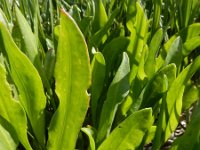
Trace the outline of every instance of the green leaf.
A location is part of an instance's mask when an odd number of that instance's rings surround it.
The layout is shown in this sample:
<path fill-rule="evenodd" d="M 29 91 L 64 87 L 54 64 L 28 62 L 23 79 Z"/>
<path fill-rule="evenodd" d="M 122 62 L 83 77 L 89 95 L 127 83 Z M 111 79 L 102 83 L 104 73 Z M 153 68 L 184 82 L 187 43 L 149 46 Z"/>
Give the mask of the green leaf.
<path fill-rule="evenodd" d="M 22 43 L 21 50 L 26 54 L 33 64 L 37 67 L 41 67 L 41 63 L 38 54 L 36 38 L 33 33 L 29 24 L 26 20 L 25 18 L 20 11 L 16 5 L 15 8 L 16 20 L 20 31 L 21 43 Z"/>
<path fill-rule="evenodd" d="M 183 45 L 183 47 L 182 52 L 184 56 L 187 56 L 194 50 L 198 47 L 200 46 L 200 36 L 195 36 L 197 37 L 194 37 L 186 41 Z"/>
<path fill-rule="evenodd" d="M 176 3 L 179 5 L 177 5 L 178 7 L 177 8 L 179 9 L 178 14 L 179 24 L 180 28 L 187 27 L 189 23 L 189 21 L 191 14 L 192 4 L 191 0 L 180 0 Z"/>
<path fill-rule="evenodd" d="M 89 47 L 91 50 L 92 46 L 98 47 L 102 40 L 102 39 L 104 36 L 105 35 L 109 32 L 108 31 L 112 24 L 114 20 L 117 16 L 119 14 L 120 10 L 119 8 L 116 8 L 113 12 L 112 14 L 104 26 L 97 32 L 91 37 L 90 45 Z"/>
<path fill-rule="evenodd" d="M 28 140 L 27 131 L 27 122 L 26 115 L 22 107 L 19 102 L 19 101 L 13 99 L 12 96 L 11 90 L 7 81 L 6 80 L 6 71 L 4 67 L 0 64 L 0 90 L 1 88 L 0 97 L 0 115 L 10 123 L 14 128 L 16 132 L 19 139 L 23 145 L 26 149 L 31 149 L 31 147 Z M 12 140 L 11 141 L 11 145 L 13 145 Z M 4 130 L 4 134 L 6 134 L 5 132 Z"/>
<path fill-rule="evenodd" d="M 159 149 L 162 144 L 169 138 L 171 134 L 176 128 L 178 124 L 182 108 L 182 100 L 185 86 L 188 81 L 197 70 L 200 69 L 200 56 L 198 56 L 194 61 L 194 62 L 185 68 L 174 81 L 168 91 L 166 95 L 167 96 L 163 98 L 162 102 L 161 111 L 159 116 L 157 130 L 156 129 L 156 134 L 153 145 L 153 150 L 155 150 Z"/>
<path fill-rule="evenodd" d="M 94 135 L 94 130 L 93 132 L 92 128 L 81 128 L 81 132 L 82 131 L 88 136 L 90 145 L 90 150 L 95 150 L 95 146 Z"/>
<path fill-rule="evenodd" d="M 148 144 L 154 139 L 156 130 L 157 127 L 155 126 L 151 126 L 151 127 L 148 131 L 146 135 L 145 144 Z"/>
<path fill-rule="evenodd" d="M 4 129 L 2 125 L 0 123 L 0 137 L 1 141 L 0 139 L 0 145 L 1 149 L 8 150 L 16 150 L 17 146 L 17 145 L 13 139 L 12 138 L 12 137 L 9 132 L 5 129 Z"/>
<path fill-rule="evenodd" d="M 191 150 L 195 150 L 200 149 L 200 118 L 200 104 L 197 105 L 194 110 L 191 118 L 191 122 L 189 123 L 183 136 L 180 137 L 176 139 L 172 145 L 171 150 L 186 150 L 190 149 Z"/>
<path fill-rule="evenodd" d="M 186 28 L 184 28 L 179 32 L 172 36 L 164 45 L 164 46 L 161 50 L 160 54 L 157 59 L 156 62 L 156 70 L 160 69 L 160 68 L 163 64 L 165 60 L 167 55 L 170 48 L 174 42 L 175 38 L 176 40 L 178 36 L 180 36 L 182 40 L 182 43 L 184 43 L 188 40 L 190 40 L 190 39 L 199 35 L 200 35 L 200 23 L 195 23 L 191 25 Z"/>
<path fill-rule="evenodd" d="M 128 3 L 127 8 L 128 6 L 127 11 L 127 20 L 126 24 L 128 29 L 131 31 L 132 31 L 134 26 L 136 13 L 137 12 L 136 7 L 136 0 L 129 0 Z"/>
<path fill-rule="evenodd" d="M 130 38 L 129 36 L 130 42 L 126 52 L 128 53 L 130 60 L 130 71 L 129 82 L 131 86 L 130 90 L 129 95 L 124 102 L 122 108 L 123 106 L 122 111 L 125 116 L 127 111 L 132 105 L 132 110 L 135 110 L 133 105 L 131 104 L 135 104 L 135 97 L 139 96 L 138 95 L 138 93 L 140 93 L 143 86 L 143 81 L 145 82 L 145 80 L 139 80 L 141 79 L 136 78 L 138 74 L 143 75 L 139 77 L 142 77 L 143 79 L 147 76 L 146 75 L 144 71 L 144 67 L 143 67 L 146 54 L 147 49 L 146 44 L 146 40 L 148 28 L 148 21 L 143 8 L 140 3 L 133 1 L 135 2 L 129 2 L 132 4 L 131 8 L 130 13 L 134 14 L 136 10 L 136 16 L 131 16 L 134 18 L 129 18 L 128 23 L 127 25 L 131 33 Z M 141 62 L 141 59 L 143 59 L 143 62 Z M 139 64 L 140 66 L 140 70 L 138 70 L 139 68 Z"/>
<path fill-rule="evenodd" d="M 0 22 L 2 22 L 8 29 L 9 27 L 9 23 L 4 13 L 0 7 Z"/>
<path fill-rule="evenodd" d="M 153 120 L 152 115 L 152 110 L 148 108 L 141 110 L 134 113 L 127 118 L 114 129 L 108 137 L 100 146 L 98 149 L 99 150 L 123 150 L 127 149 L 130 150 L 134 150 L 138 148 L 141 144 L 143 140 L 143 138 L 145 134 L 150 128 L 152 124 Z"/>
<path fill-rule="evenodd" d="M 31 28 L 25 18 L 20 11 L 16 5 L 15 8 L 16 20 L 19 28 L 20 34 L 18 37 L 20 41 L 21 47 L 20 46 L 21 51 L 23 51 L 28 57 L 34 66 L 35 66 L 39 73 L 41 77 L 45 87 L 48 89 L 50 89 L 50 86 L 48 81 L 44 73 L 42 66 L 38 49 L 37 38 L 39 38 L 35 36 L 32 31 Z"/>
<path fill-rule="evenodd" d="M 176 68 L 175 64 L 171 64 L 164 67 L 159 71 L 155 74 L 155 75 L 147 84 L 141 93 L 140 97 L 139 97 L 142 101 L 140 108 L 150 107 L 154 107 L 154 105 L 161 99 L 163 95 L 168 89 L 174 80 L 175 80 L 176 76 Z"/>
<path fill-rule="evenodd" d="M 96 32 L 104 26 L 108 20 L 108 19 L 104 6 L 102 2 L 102 0 L 94 0 L 95 6 L 95 13 L 93 23 L 93 27 L 92 25 L 93 29 L 93 33 L 94 33 Z"/>
<path fill-rule="evenodd" d="M 161 45 L 161 43 L 163 39 L 163 31 L 161 27 L 153 36 L 150 43 L 149 48 L 149 53 L 144 66 L 145 73 L 146 73 L 149 79 L 152 77 L 155 72 L 155 62 L 156 64 L 155 58 L 156 54 L 158 51 Z"/>
<path fill-rule="evenodd" d="M 106 45 L 102 52 L 105 58 L 106 64 L 106 76 L 107 78 L 112 71 L 113 71 L 115 64 L 118 59 L 118 56 L 124 52 L 124 50 L 125 52 L 129 43 L 129 39 L 125 37 L 116 37 L 118 38 L 114 38 L 110 43 L 106 44 Z"/>
<path fill-rule="evenodd" d="M 130 43 L 128 47 L 128 53 L 130 60 L 131 69 L 130 78 L 130 83 L 133 81 L 137 74 L 137 71 L 141 57 L 143 49 L 146 43 L 145 39 L 147 34 L 148 27 L 148 23 L 144 10 L 138 1 L 136 4 L 136 9 L 137 11 L 134 26 L 130 29 L 131 34 L 129 38 L 130 38 Z"/>
<path fill-rule="evenodd" d="M 100 52 L 96 52 L 94 55 L 91 66 L 92 72 L 92 79 L 91 96 L 91 104 L 92 116 L 93 124 L 96 125 L 97 117 L 97 111 L 98 101 L 101 95 L 102 89 L 103 91 L 105 75 L 106 70 L 106 66 L 105 61 L 103 56 Z"/>
<path fill-rule="evenodd" d="M 85 41 L 82 34 L 73 19 L 69 15 L 62 10 L 61 12 L 60 25 L 59 37 L 55 68 L 54 72 L 55 82 L 55 90 L 59 100 L 59 104 L 58 108 L 52 118 L 49 129 L 49 137 L 47 145 L 47 149 L 68 149 L 70 150 L 75 148 L 76 141 L 87 111 L 89 103 L 89 97 L 87 94 L 87 90 L 90 84 L 90 73 L 89 58 Z"/>
<path fill-rule="evenodd" d="M 119 104 L 121 104 L 124 99 L 127 95 L 129 91 L 128 74 L 129 76 L 130 68 L 129 63 L 129 59 L 126 53 L 123 53 L 123 58 L 120 66 L 110 86 L 109 87 L 106 99 L 103 105 L 102 111 L 101 114 L 100 119 L 97 136 L 97 143 L 99 144 L 109 135 L 112 125 L 116 112 L 118 108 Z"/>
<path fill-rule="evenodd" d="M 44 129 L 45 125 L 44 116 L 44 111 L 43 111 L 46 105 L 46 98 L 44 93 L 43 88 L 42 82 L 38 72 L 37 71 L 25 54 L 20 51 L 14 42 L 9 32 L 6 28 L 1 22 L 0 24 L 0 29 L 2 41 L 3 42 L 6 55 L 7 56 L 10 67 L 10 73 L 12 78 L 14 82 L 17 87 L 19 94 L 20 92 L 19 98 L 20 102 L 24 108 L 30 121 L 33 131 L 37 139 L 40 143 L 40 144 L 44 146 L 45 142 L 45 138 Z"/>
<path fill-rule="evenodd" d="M 162 6 L 162 0 L 155 0 L 153 1 L 154 5 L 153 4 L 154 7 L 153 16 L 152 29 L 151 34 L 153 34 L 159 29 L 160 25 L 161 16 Z"/>
<path fill-rule="evenodd" d="M 192 85 L 187 85 L 183 96 L 183 108 L 181 109 L 185 110 L 189 108 L 190 108 L 190 107 L 193 103 L 199 99 L 200 95 L 200 90 L 197 86 L 190 84 Z"/>
<path fill-rule="evenodd" d="M 177 37 L 172 44 L 171 47 L 170 47 L 165 60 L 165 65 L 172 63 L 175 63 L 178 70 L 180 66 L 182 61 L 182 45 L 181 38 L 179 37 Z"/>

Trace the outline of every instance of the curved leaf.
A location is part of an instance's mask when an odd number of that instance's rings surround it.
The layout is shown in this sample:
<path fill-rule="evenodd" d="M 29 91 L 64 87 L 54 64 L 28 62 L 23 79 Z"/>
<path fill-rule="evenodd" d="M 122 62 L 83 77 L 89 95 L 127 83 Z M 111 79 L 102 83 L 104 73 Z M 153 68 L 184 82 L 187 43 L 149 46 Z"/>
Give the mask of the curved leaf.
<path fill-rule="evenodd" d="M 110 43 L 106 44 L 106 45 L 102 52 L 105 58 L 106 64 L 106 81 L 107 83 L 107 79 L 109 74 L 114 68 L 114 66 L 117 60 L 118 60 L 118 56 L 123 53 L 123 52 L 127 50 L 127 47 L 129 43 L 129 39 L 125 37 L 116 37 L 118 38 L 114 38 Z"/>
<path fill-rule="evenodd" d="M 134 150 L 138 148 L 141 144 L 143 140 L 143 138 L 145 134 L 150 128 L 153 122 L 152 111 L 151 109 L 147 108 L 146 109 L 140 110 L 134 113 L 127 118 L 114 129 L 108 137 L 100 146 L 98 149 L 99 150 Z"/>
<path fill-rule="evenodd" d="M 56 60 L 55 68 L 54 73 L 56 87 L 55 91 L 59 99 L 59 104 L 58 108 L 52 118 L 49 129 L 49 137 L 47 145 L 47 148 L 52 150 L 59 149 L 66 149 L 70 150 L 75 148 L 76 141 L 87 111 L 89 103 L 89 98 L 87 94 L 87 89 L 90 84 L 90 71 L 89 60 L 86 43 L 85 42 L 83 36 L 78 27 L 72 18 L 63 10 L 61 11 L 60 26 L 60 30 Z"/>
<path fill-rule="evenodd" d="M 175 63 L 177 68 L 178 70 L 180 66 L 182 61 L 183 56 L 182 53 L 182 42 L 180 37 L 177 37 L 172 44 L 168 51 L 165 61 L 165 65 L 172 63 Z"/>
<path fill-rule="evenodd" d="M 92 116 L 93 124 L 96 125 L 96 123 L 97 115 L 96 117 L 97 111 L 98 101 L 101 95 L 102 89 L 103 91 L 105 75 L 106 67 L 105 61 L 103 56 L 100 52 L 96 52 L 94 55 L 91 66 L 92 72 L 92 79 L 91 96 L 91 104 Z"/>
<path fill-rule="evenodd" d="M 94 131 L 90 128 L 82 128 L 81 130 L 88 136 L 90 145 L 90 150 L 95 150 L 95 146 L 94 135 Z"/>
<path fill-rule="evenodd" d="M 9 132 L 5 129 L 4 130 L 3 125 L 2 127 L 0 123 L 0 137 L 1 141 L 0 139 L 0 145 L 1 149 L 8 150 L 16 150 L 17 146 L 15 142 L 12 138 L 12 137 Z"/>
<path fill-rule="evenodd" d="M 150 107 L 154 107 L 154 105 L 161 99 L 163 95 L 168 89 L 174 80 L 175 80 L 176 76 L 176 68 L 175 64 L 169 64 L 161 69 L 161 70 L 157 72 L 153 78 L 149 81 L 141 93 L 140 97 L 139 97 L 142 101 L 140 108 Z"/>
<path fill-rule="evenodd" d="M 27 132 L 27 121 L 25 113 L 23 109 L 18 101 L 13 99 L 12 96 L 10 87 L 6 80 L 6 72 L 3 66 L 0 63 L 0 90 L 1 88 L 0 95 L 0 115 L 10 123 L 14 128 L 16 132 L 19 139 L 26 149 L 31 149 L 28 139 Z"/>
<path fill-rule="evenodd" d="M 164 97 L 162 103 L 161 110 L 158 121 L 158 126 L 156 132 L 156 134 L 153 145 L 153 150 L 155 150 L 159 149 L 162 144 L 169 138 L 171 134 L 176 128 L 178 124 L 182 108 L 182 100 L 185 86 L 187 82 L 198 69 L 200 69 L 200 56 L 198 56 L 194 61 L 194 62 L 185 68 L 174 81 L 168 91 L 166 95 L 166 97 Z"/>
<path fill-rule="evenodd" d="M 130 71 L 129 64 L 129 59 L 126 53 L 123 53 L 123 58 L 120 66 L 108 90 L 107 96 L 105 102 L 104 102 L 101 114 L 100 119 L 97 136 L 97 143 L 99 144 L 109 135 L 114 118 L 119 104 L 121 104 L 124 99 L 127 95 L 129 91 L 129 87 L 128 76 Z"/>
<path fill-rule="evenodd" d="M 95 6 L 95 13 L 93 23 L 93 33 L 94 33 L 103 27 L 106 23 L 108 19 L 106 12 L 106 11 L 102 2 L 102 0 L 94 0 Z"/>
<path fill-rule="evenodd" d="M 132 82 L 135 77 L 136 77 L 138 68 L 142 53 L 143 49 L 144 48 L 146 43 L 146 39 L 145 39 L 147 35 L 148 25 L 148 21 L 145 14 L 144 10 L 139 2 L 136 2 L 136 11 L 137 9 L 135 20 L 134 26 L 131 28 L 130 43 L 128 47 L 128 52 L 127 50 L 130 60 L 131 69 L 130 78 L 130 83 Z"/>
<path fill-rule="evenodd" d="M 152 77 L 156 70 L 155 69 L 155 62 L 156 64 L 155 59 L 156 53 L 157 53 L 161 45 L 161 43 L 163 39 L 163 31 L 161 27 L 153 36 L 150 43 L 149 48 L 149 53 L 144 66 L 145 73 L 146 73 L 149 79 Z"/>
<path fill-rule="evenodd" d="M 191 85 L 187 85 L 183 96 L 183 106 L 182 110 L 184 110 L 189 109 L 192 104 L 199 99 L 200 95 L 200 88 L 194 85 L 190 84 Z"/>
<path fill-rule="evenodd" d="M 37 71 L 25 54 L 21 52 L 15 44 L 9 32 L 6 28 L 1 22 L 0 24 L 0 28 L 2 39 L 4 45 L 6 56 L 8 57 L 8 61 L 10 66 L 10 70 L 11 76 L 13 80 L 16 85 L 19 92 L 19 98 L 20 102 L 24 108 L 30 121 L 33 131 L 37 139 L 40 143 L 40 144 L 44 146 L 45 141 L 44 126 L 45 128 L 44 113 L 43 111 L 46 105 L 46 98 L 43 89 L 43 87 L 41 79 Z"/>
<path fill-rule="evenodd" d="M 171 150 L 186 150 L 190 149 L 191 150 L 195 150 L 200 149 L 200 118 L 200 104 L 198 104 L 198 105 L 194 110 L 192 116 L 191 121 L 188 125 L 184 134 L 184 135 L 179 138 L 178 137 L 172 145 Z"/>
<path fill-rule="evenodd" d="M 45 87 L 49 90 L 50 90 L 50 86 L 46 76 L 45 75 L 42 66 L 42 62 L 41 62 L 39 53 L 38 48 L 37 37 L 33 33 L 30 26 L 29 25 L 27 21 L 20 11 L 16 5 L 15 8 L 16 20 L 19 28 L 20 34 L 18 36 L 20 40 L 21 45 L 20 50 L 24 52 L 28 57 L 34 66 L 35 66 L 39 73 L 43 82 Z"/>
<path fill-rule="evenodd" d="M 119 8 L 116 8 L 113 12 L 112 14 L 104 26 L 97 32 L 91 37 L 90 45 L 90 49 L 92 46 L 97 46 L 95 47 L 99 46 L 100 42 L 101 44 L 102 39 L 107 32 L 108 34 L 108 30 L 111 26 L 114 20 L 117 16 L 119 14 L 120 10 Z"/>
<path fill-rule="evenodd" d="M 200 47 L 200 36 L 195 36 L 197 37 L 194 37 L 188 40 L 183 44 L 183 48 L 182 52 L 184 56 L 188 56 L 194 49 L 195 51 L 195 47 L 196 49 L 199 45 Z"/>

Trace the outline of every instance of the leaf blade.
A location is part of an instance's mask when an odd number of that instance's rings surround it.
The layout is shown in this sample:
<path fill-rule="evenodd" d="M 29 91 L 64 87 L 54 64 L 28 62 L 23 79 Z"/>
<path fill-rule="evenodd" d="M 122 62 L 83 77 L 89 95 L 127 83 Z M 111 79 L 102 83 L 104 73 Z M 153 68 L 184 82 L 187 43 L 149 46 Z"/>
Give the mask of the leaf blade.
<path fill-rule="evenodd" d="M 57 52 L 56 62 L 55 66 L 54 75 L 56 82 L 56 90 L 55 90 L 60 102 L 59 106 L 52 118 L 49 129 L 49 137 L 47 145 L 48 149 L 75 149 L 76 140 L 88 108 L 89 98 L 86 91 L 90 84 L 90 74 L 89 59 L 86 44 L 82 35 L 78 27 L 72 18 L 63 10 L 61 12 L 60 29 L 59 42 Z"/>

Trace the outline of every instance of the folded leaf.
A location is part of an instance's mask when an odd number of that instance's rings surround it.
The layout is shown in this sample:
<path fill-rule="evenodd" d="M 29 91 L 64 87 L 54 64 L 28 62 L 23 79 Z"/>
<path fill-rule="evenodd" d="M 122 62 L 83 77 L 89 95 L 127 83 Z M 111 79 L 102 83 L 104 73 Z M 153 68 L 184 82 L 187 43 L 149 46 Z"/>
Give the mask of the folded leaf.
<path fill-rule="evenodd" d="M 54 74 L 55 80 L 55 90 L 59 100 L 59 105 L 50 123 L 49 132 L 49 137 L 47 145 L 47 148 L 51 150 L 60 149 L 66 150 L 71 150 L 75 148 L 77 138 L 86 114 L 88 108 L 89 102 L 89 97 L 87 94 L 87 90 L 90 84 L 90 70 L 88 53 L 86 44 L 82 34 L 79 29 L 77 25 L 74 21 L 69 15 L 62 10 L 61 12 L 59 37 Z"/>

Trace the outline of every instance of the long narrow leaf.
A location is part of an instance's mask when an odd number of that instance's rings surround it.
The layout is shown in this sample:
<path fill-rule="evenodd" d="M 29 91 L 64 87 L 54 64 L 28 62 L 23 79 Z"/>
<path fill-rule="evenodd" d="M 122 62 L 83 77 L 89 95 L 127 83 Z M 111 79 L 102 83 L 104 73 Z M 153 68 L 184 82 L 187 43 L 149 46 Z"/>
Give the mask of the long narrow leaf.
<path fill-rule="evenodd" d="M 122 103 L 122 102 L 127 95 L 129 91 L 129 86 L 128 77 L 130 70 L 129 61 L 128 57 L 126 53 L 124 53 L 123 56 L 122 62 L 111 84 L 108 90 L 107 98 L 106 99 L 103 106 L 101 114 L 100 119 L 97 136 L 97 143 L 99 144 L 109 135 L 114 118 L 119 104 Z"/>
<path fill-rule="evenodd" d="M 101 95 L 102 89 L 103 91 L 105 76 L 106 70 L 106 66 L 105 61 L 103 56 L 100 52 L 96 52 L 94 55 L 91 66 L 92 74 L 92 79 L 91 96 L 91 104 L 92 116 L 93 124 L 96 125 L 97 121 L 97 111 L 98 101 Z"/>
<path fill-rule="evenodd" d="M 56 85 L 56 93 L 59 99 L 59 104 L 58 108 L 52 118 L 49 129 L 49 137 L 47 145 L 48 149 L 52 149 L 53 150 L 58 149 L 63 150 L 67 149 L 70 150 L 75 148 L 76 141 L 87 111 L 89 103 L 89 98 L 86 91 L 90 84 L 90 70 L 88 54 L 86 44 L 84 40 L 83 36 L 78 27 L 72 18 L 68 14 L 61 10 L 60 31 L 58 45 L 56 61 L 54 74 Z"/>
<path fill-rule="evenodd" d="M 45 141 L 44 126 L 45 128 L 44 113 L 43 111 L 46 105 L 46 98 L 44 93 L 43 88 L 42 82 L 38 72 L 27 57 L 27 56 L 22 53 L 18 48 L 14 42 L 9 32 L 6 28 L 1 22 L 0 24 L 0 28 L 2 39 L 1 39 L 4 45 L 5 50 L 4 53 L 6 53 L 10 67 L 11 72 L 11 76 L 14 82 L 15 83 L 20 94 L 20 101 L 26 112 L 30 121 L 32 128 L 37 139 L 40 143 L 40 144 L 44 146 Z"/>
<path fill-rule="evenodd" d="M 31 149 L 28 139 L 27 132 L 27 121 L 25 113 L 22 107 L 18 101 L 13 99 L 11 94 L 11 90 L 6 80 L 6 72 L 2 65 L 0 63 L 0 90 L 1 88 L 0 95 L 0 115 L 5 119 L 11 124 L 12 124 L 17 134 L 19 139 L 26 149 Z"/>

